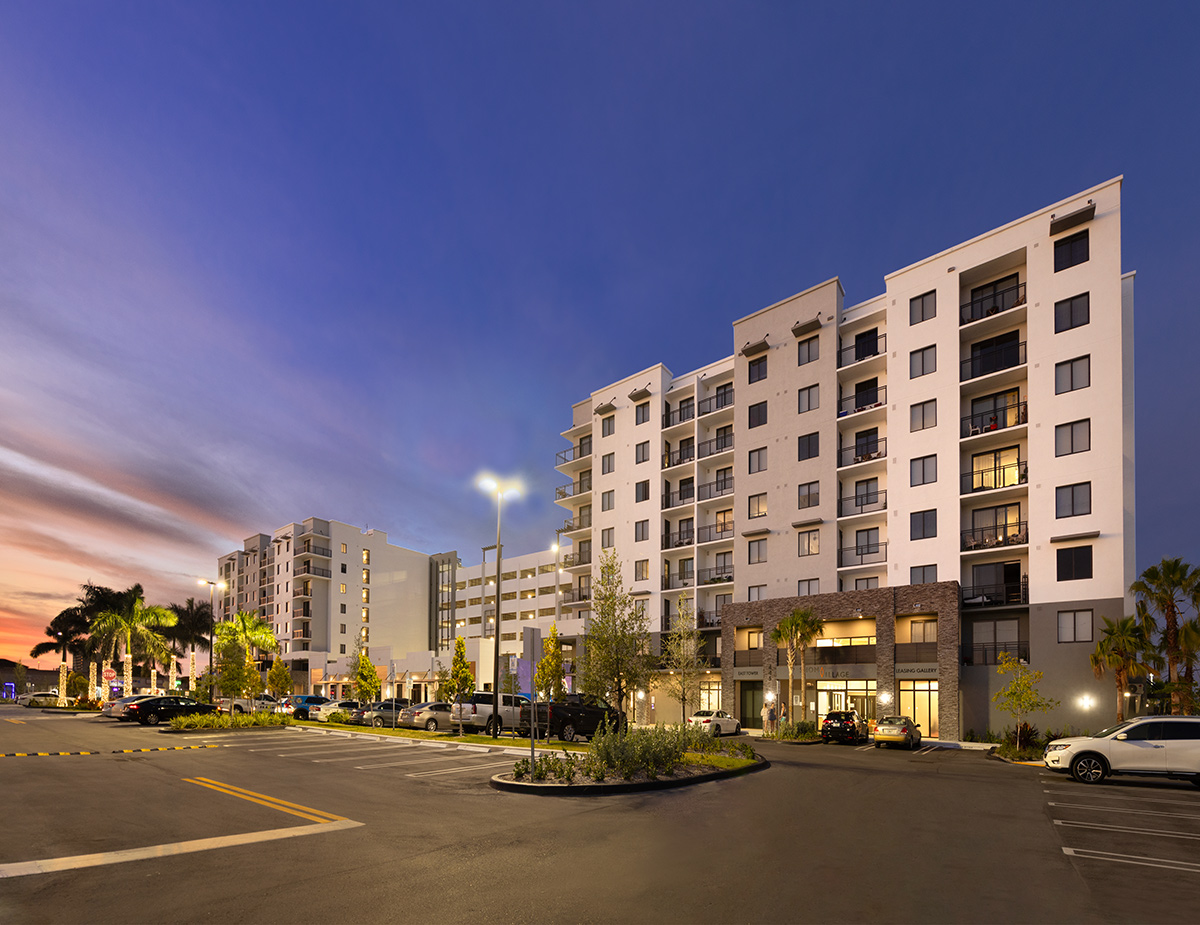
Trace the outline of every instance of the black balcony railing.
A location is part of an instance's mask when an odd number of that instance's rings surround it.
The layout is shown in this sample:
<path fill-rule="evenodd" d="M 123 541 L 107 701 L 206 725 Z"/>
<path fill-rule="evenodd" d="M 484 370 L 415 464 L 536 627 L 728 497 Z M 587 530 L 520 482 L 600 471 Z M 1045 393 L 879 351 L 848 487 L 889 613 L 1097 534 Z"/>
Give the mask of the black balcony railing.
<path fill-rule="evenodd" d="M 694 586 L 694 575 L 690 572 L 682 573 L 664 574 L 661 579 L 661 588 L 663 591 L 690 587 Z"/>
<path fill-rule="evenodd" d="M 1024 640 L 983 644 L 965 644 L 960 647 L 961 663 L 966 666 L 993 666 L 999 664 L 1001 653 L 1008 653 L 1025 662 L 1029 662 L 1029 640 Z"/>
<path fill-rule="evenodd" d="M 329 559 L 332 555 L 332 549 L 314 545 L 307 541 L 303 545 L 303 549 L 298 549 L 296 553 L 298 555 L 308 554 L 321 556 Z"/>
<path fill-rule="evenodd" d="M 729 389 L 701 400 L 699 403 L 699 415 L 703 416 L 732 405 L 734 401 L 734 389 Z"/>
<path fill-rule="evenodd" d="M 698 457 L 703 458 L 732 449 L 734 445 L 734 438 L 731 432 L 703 442 L 698 445 Z"/>
<path fill-rule="evenodd" d="M 886 401 L 886 386 L 878 386 L 874 388 L 856 391 L 853 395 L 844 397 L 838 401 L 838 417 L 844 416 L 883 405 Z"/>
<path fill-rule="evenodd" d="M 580 603 L 591 600 L 591 591 L 589 586 L 585 588 L 572 588 L 562 593 L 562 600 L 564 604 Z"/>
<path fill-rule="evenodd" d="M 313 575 L 326 578 L 330 578 L 332 574 L 331 570 L 318 567 L 310 563 L 305 563 L 295 568 L 294 575 Z"/>
<path fill-rule="evenodd" d="M 873 440 L 858 441 L 853 445 L 844 447 L 838 451 L 838 468 L 886 457 L 886 438 L 878 438 Z"/>
<path fill-rule="evenodd" d="M 585 480 L 581 480 L 562 486 L 556 487 L 556 500 L 559 500 L 580 495 L 591 491 L 592 485 L 591 478 Z"/>
<path fill-rule="evenodd" d="M 557 532 L 566 533 L 591 528 L 592 522 L 590 514 L 586 516 L 572 518 L 565 520 L 563 527 Z"/>
<path fill-rule="evenodd" d="M 1021 460 L 1017 462 L 963 473 L 961 477 L 961 494 L 1017 486 L 1028 482 L 1028 460 Z"/>
<path fill-rule="evenodd" d="M 817 646 L 808 647 L 805 652 L 805 665 L 814 665 L 876 664 L 876 647 L 873 643 L 863 645 Z M 779 660 L 780 664 L 786 665 L 786 651 L 782 651 Z"/>
<path fill-rule="evenodd" d="M 847 567 L 883 563 L 887 561 L 887 542 L 878 542 L 874 543 L 863 543 L 838 550 L 838 567 Z"/>
<path fill-rule="evenodd" d="M 562 559 L 562 568 L 571 568 L 585 566 L 591 564 L 592 560 L 591 551 L 566 554 Z"/>
<path fill-rule="evenodd" d="M 662 494 L 662 509 L 668 509 L 692 503 L 695 497 L 695 491 L 693 487 L 688 487 L 675 491 Z"/>
<path fill-rule="evenodd" d="M 1026 342 L 999 345 L 985 349 L 962 360 L 960 366 L 960 381 L 966 381 L 986 375 L 1026 364 Z"/>
<path fill-rule="evenodd" d="M 840 498 L 838 502 L 838 517 L 844 517 L 886 510 L 886 491 L 873 491 Z"/>
<path fill-rule="evenodd" d="M 571 447 L 556 454 L 556 465 L 560 466 L 592 455 L 592 448 L 590 444 L 578 444 Z"/>
<path fill-rule="evenodd" d="M 845 347 L 838 352 L 837 367 L 841 368 L 884 353 L 886 349 L 886 334 L 880 334 L 875 339 L 867 338 Z"/>
<path fill-rule="evenodd" d="M 895 662 L 902 663 L 938 662 L 937 642 L 920 642 L 918 643 L 901 643 L 895 644 Z"/>
<path fill-rule="evenodd" d="M 696 456 L 696 450 L 695 446 L 688 446 L 672 452 L 664 453 L 662 460 L 662 469 L 670 468 L 694 460 Z"/>
<path fill-rule="evenodd" d="M 292 639 L 311 639 L 312 635 L 311 630 L 307 629 L 294 629 L 292 633 Z"/>
<path fill-rule="evenodd" d="M 699 543 L 706 543 L 724 539 L 728 539 L 734 537 L 734 525 L 732 521 L 729 522 L 705 525 L 700 526 L 697 530 L 697 537 L 696 541 Z"/>
<path fill-rule="evenodd" d="M 1024 521 L 1016 523 L 1008 523 L 963 530 L 961 534 L 961 547 L 963 551 L 986 549 L 1004 546 L 1028 544 L 1028 524 Z"/>
<path fill-rule="evenodd" d="M 961 587 L 962 607 L 969 608 L 991 606 L 1023 605 L 1028 603 L 1028 580 L 1003 583 Z"/>
<path fill-rule="evenodd" d="M 720 609 L 711 610 L 703 609 L 697 610 L 697 626 L 700 628 L 708 628 L 721 626 L 721 613 Z"/>
<path fill-rule="evenodd" d="M 690 529 L 676 532 L 663 534 L 661 549 L 669 549 L 692 546 L 695 541 L 695 531 Z"/>
<path fill-rule="evenodd" d="M 734 478 L 730 476 L 711 482 L 701 484 L 698 488 L 698 500 L 703 501 L 732 494 L 734 489 Z"/>
<path fill-rule="evenodd" d="M 992 410 L 969 415 L 961 418 L 961 437 L 968 437 L 991 431 L 1000 430 L 1027 423 L 1027 401 L 1008 403 Z"/>
<path fill-rule="evenodd" d="M 1010 309 L 1025 303 L 1026 297 L 1025 284 L 1021 283 L 1017 285 L 986 296 L 976 298 L 960 306 L 960 324 L 966 324 Z"/>
<path fill-rule="evenodd" d="M 312 590 L 310 585 L 297 585 L 293 590 L 293 598 L 312 598 Z"/>
<path fill-rule="evenodd" d="M 763 665 L 763 649 L 752 649 L 748 650 L 735 650 L 734 655 L 734 667 L 758 667 Z"/>
<path fill-rule="evenodd" d="M 732 582 L 734 574 L 734 567 L 731 565 L 728 565 L 698 570 L 697 574 L 697 584 L 712 584 Z"/>
<path fill-rule="evenodd" d="M 663 417 L 663 427 L 665 428 L 674 426 L 692 419 L 695 417 L 695 408 L 694 404 L 689 404 L 670 412 L 665 413 Z"/>

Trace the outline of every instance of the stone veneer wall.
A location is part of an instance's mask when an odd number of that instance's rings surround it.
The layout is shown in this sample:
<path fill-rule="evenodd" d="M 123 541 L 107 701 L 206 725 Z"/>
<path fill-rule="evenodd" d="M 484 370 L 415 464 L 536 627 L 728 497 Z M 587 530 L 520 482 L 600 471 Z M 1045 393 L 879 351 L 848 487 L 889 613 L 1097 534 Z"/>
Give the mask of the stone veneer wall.
<path fill-rule="evenodd" d="M 769 637 L 778 622 L 797 608 L 811 607 L 819 618 L 829 621 L 858 619 L 854 611 L 861 611 L 861 618 L 875 617 L 876 623 L 876 693 L 889 691 L 897 703 L 898 687 L 895 676 L 896 616 L 936 616 L 938 624 L 938 717 L 940 738 L 955 739 L 961 736 L 959 706 L 960 650 L 960 595 L 958 582 L 941 582 L 930 584 L 901 586 L 727 604 L 721 611 L 722 657 L 722 704 L 735 704 L 734 657 L 736 628 L 761 627 L 764 635 L 764 655 L 769 649 Z M 777 690 L 776 670 L 786 673 L 786 666 L 777 668 L 773 661 L 763 657 L 763 691 Z"/>

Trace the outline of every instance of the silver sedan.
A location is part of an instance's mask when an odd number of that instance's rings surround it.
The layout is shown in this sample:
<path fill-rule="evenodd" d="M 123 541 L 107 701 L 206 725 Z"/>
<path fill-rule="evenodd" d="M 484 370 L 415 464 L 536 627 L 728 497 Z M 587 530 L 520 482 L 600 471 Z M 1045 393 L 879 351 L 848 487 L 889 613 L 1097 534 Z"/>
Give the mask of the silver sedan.
<path fill-rule="evenodd" d="M 424 729 L 428 731 L 436 731 L 440 728 L 447 729 L 451 726 L 450 714 L 451 708 L 450 703 L 440 701 L 417 704 L 402 711 L 399 719 L 400 725 L 409 728 Z"/>

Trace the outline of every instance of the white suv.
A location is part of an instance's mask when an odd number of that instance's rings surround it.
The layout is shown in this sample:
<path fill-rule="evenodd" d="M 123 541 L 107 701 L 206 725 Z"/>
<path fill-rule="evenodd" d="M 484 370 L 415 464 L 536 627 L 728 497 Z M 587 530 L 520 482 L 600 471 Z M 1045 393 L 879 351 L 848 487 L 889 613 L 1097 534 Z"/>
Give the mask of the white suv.
<path fill-rule="evenodd" d="M 1111 774 L 1153 775 L 1186 779 L 1200 787 L 1200 716 L 1146 716 L 1119 723 L 1092 736 L 1055 739 L 1048 744 L 1044 753 L 1044 765 L 1051 770 L 1070 772 L 1075 779 L 1083 783 L 1099 783 Z"/>

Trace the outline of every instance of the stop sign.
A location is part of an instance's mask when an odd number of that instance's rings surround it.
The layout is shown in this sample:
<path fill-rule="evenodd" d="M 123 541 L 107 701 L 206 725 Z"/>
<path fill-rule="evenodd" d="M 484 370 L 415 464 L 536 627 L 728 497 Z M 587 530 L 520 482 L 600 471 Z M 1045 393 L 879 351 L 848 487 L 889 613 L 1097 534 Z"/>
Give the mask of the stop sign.
<path fill-rule="evenodd" d="M 104 670 L 103 674 L 103 678 L 107 681 L 112 681 L 116 679 L 118 673 L 113 669 L 109 668 Z"/>

